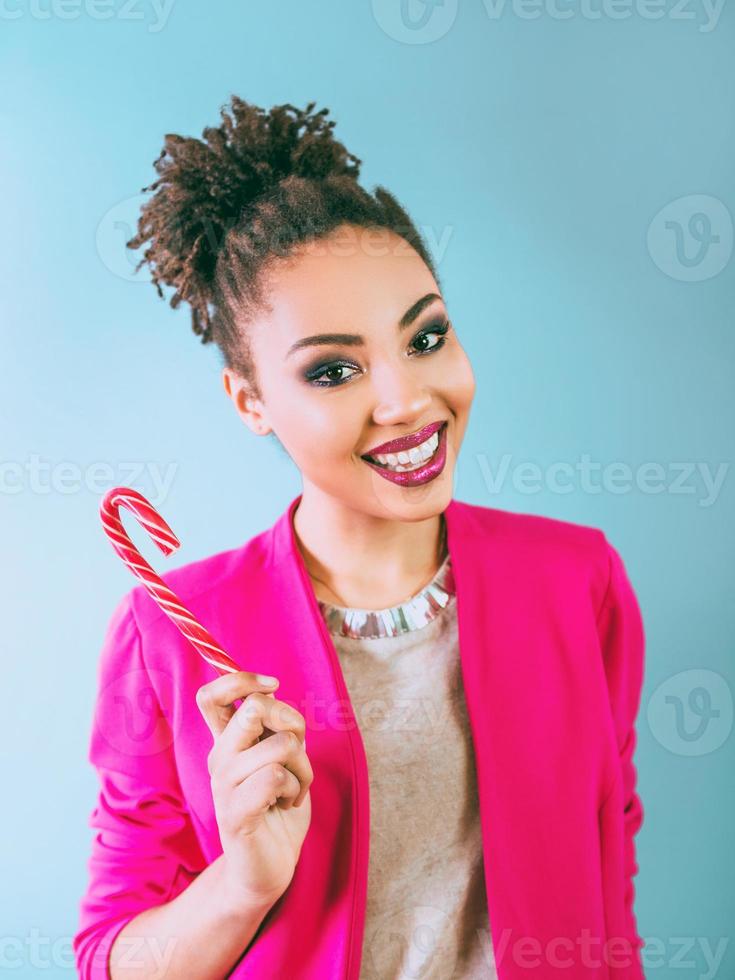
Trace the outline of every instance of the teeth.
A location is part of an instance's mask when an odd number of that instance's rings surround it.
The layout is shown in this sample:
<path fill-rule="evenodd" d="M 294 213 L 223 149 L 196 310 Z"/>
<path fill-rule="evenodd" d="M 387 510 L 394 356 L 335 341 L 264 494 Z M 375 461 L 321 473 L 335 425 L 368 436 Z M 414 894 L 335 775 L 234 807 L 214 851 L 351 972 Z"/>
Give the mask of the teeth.
<path fill-rule="evenodd" d="M 439 441 L 439 433 L 436 432 L 422 444 L 407 451 L 402 451 L 397 454 L 375 454 L 371 458 L 383 465 L 398 472 L 413 470 L 424 464 L 436 451 Z"/>

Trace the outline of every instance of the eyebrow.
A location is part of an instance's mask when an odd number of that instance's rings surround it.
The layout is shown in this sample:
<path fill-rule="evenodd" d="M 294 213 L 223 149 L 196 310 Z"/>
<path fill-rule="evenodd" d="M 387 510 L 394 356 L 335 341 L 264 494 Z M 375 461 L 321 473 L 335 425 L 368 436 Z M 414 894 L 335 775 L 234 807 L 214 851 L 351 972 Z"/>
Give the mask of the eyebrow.
<path fill-rule="evenodd" d="M 333 345 L 360 346 L 365 345 L 365 339 L 361 335 L 342 333 L 327 333 L 301 338 L 292 345 L 286 355 L 286 359 L 297 350 L 310 346 Z M 425 308 L 436 300 L 443 300 L 438 293 L 427 293 L 414 303 L 403 315 L 398 322 L 398 330 L 403 330 L 412 324 Z"/>

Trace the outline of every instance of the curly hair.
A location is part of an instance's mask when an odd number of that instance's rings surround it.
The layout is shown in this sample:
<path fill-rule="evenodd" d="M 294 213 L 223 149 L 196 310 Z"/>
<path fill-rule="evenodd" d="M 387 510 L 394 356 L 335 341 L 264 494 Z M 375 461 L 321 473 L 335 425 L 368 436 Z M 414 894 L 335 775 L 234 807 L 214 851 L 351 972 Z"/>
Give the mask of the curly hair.
<path fill-rule="evenodd" d="M 316 103 L 310 101 L 303 111 L 290 104 L 276 105 L 268 112 L 233 95 L 230 107 L 221 106 L 221 126 L 204 128 L 202 140 L 167 133 L 162 151 L 153 164 L 160 177 L 141 191 L 156 191 L 142 206 L 136 235 L 125 244 L 134 250 L 150 242 L 135 270 L 148 263 L 159 297 L 164 298 L 160 283 L 176 288 L 169 304 L 175 309 L 184 300 L 191 306 L 192 328 L 205 344 L 214 340 L 226 364 L 242 377 L 256 397 L 260 397 L 256 369 L 243 325 L 266 304 L 264 272 L 272 261 L 293 255 L 297 246 L 324 237 L 342 224 L 387 229 L 409 242 L 439 281 L 432 259 L 418 230 L 398 200 L 380 185 L 370 194 L 357 183 L 361 161 L 335 139 L 327 107 L 313 113 Z"/>

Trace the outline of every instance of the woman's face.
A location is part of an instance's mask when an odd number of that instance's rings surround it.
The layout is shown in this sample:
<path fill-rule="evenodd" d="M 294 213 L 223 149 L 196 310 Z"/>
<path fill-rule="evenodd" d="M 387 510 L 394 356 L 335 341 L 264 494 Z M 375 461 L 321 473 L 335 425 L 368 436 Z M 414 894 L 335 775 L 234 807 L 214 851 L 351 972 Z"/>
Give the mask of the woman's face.
<path fill-rule="evenodd" d="M 453 327 L 433 276 L 421 257 L 400 237 L 383 229 L 370 231 L 346 225 L 274 265 L 267 278 L 270 309 L 247 327 L 263 400 L 251 398 L 239 376 L 224 368 L 223 381 L 245 423 L 259 435 L 273 431 L 302 473 L 305 495 L 316 490 L 348 509 L 380 518 L 420 521 L 443 511 L 452 496 L 453 473 L 474 396 L 475 382 L 470 362 Z M 416 451 L 401 459 L 396 453 L 372 463 L 362 457 L 386 443 L 414 433 L 434 423 L 447 423 L 420 451 L 420 471 L 405 472 L 417 462 Z M 423 456 L 436 447 L 426 463 Z"/>

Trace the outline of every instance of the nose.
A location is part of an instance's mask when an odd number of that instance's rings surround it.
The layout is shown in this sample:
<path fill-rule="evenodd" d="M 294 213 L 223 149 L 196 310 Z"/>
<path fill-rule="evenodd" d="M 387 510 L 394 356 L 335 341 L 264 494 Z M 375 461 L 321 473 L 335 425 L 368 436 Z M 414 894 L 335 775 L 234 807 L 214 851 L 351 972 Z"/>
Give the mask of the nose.
<path fill-rule="evenodd" d="M 411 424 L 425 416 L 427 408 L 431 406 L 432 398 L 430 392 L 417 375 L 404 365 L 399 364 L 391 367 L 383 367 L 378 377 L 374 377 L 374 387 L 376 395 L 373 420 L 377 425 L 388 425 Z"/>

